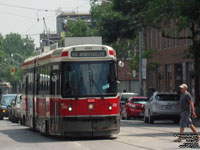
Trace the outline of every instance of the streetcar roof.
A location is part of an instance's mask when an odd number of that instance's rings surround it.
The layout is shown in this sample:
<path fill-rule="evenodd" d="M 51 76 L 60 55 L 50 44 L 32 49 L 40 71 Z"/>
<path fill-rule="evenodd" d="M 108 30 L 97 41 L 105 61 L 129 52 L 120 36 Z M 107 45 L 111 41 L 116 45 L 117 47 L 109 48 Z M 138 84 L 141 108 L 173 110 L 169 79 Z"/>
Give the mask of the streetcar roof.
<path fill-rule="evenodd" d="M 109 53 L 107 59 L 109 58 L 116 59 L 115 54 L 115 53 L 114 49 L 108 46 L 104 45 L 88 44 L 84 44 L 86 45 L 80 45 L 65 47 L 61 47 L 50 51 L 44 52 L 39 55 L 28 58 L 24 61 L 24 65 L 28 65 L 29 63 L 31 64 L 36 63 L 33 61 L 41 61 L 46 58 L 46 59 L 51 58 L 56 58 L 60 57 L 60 60 L 63 55 L 64 57 L 63 53 L 66 52 L 77 51 L 75 50 L 79 51 L 83 50 L 87 51 L 86 48 L 96 48 L 95 50 L 99 48 L 99 50 L 100 50 L 104 49 L 110 51 L 108 50 L 112 50 L 113 52 L 113 56 L 111 57 L 109 57 Z M 101 60 L 103 58 L 102 56 Z M 53 62 L 52 60 L 51 62 Z"/>

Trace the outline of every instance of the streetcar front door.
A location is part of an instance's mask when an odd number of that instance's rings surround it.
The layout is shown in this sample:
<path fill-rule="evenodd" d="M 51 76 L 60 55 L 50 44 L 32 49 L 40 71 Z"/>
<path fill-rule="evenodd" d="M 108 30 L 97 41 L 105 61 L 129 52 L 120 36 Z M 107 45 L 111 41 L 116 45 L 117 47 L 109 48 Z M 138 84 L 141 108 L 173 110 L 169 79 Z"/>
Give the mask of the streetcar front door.
<path fill-rule="evenodd" d="M 60 73 L 56 72 L 55 72 L 53 73 L 52 74 L 52 87 L 51 91 L 52 89 L 53 101 L 53 119 L 52 117 L 53 121 L 52 119 L 53 125 L 53 129 L 55 134 L 59 132 L 59 125 L 60 119 L 59 121 L 60 111 L 60 105 L 59 101 L 60 89 Z"/>

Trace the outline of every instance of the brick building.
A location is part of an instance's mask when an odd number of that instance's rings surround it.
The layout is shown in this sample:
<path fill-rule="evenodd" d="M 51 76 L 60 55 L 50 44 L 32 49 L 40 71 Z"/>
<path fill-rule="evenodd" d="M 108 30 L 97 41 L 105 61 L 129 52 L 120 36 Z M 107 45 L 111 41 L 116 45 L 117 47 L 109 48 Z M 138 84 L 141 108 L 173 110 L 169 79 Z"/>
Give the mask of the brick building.
<path fill-rule="evenodd" d="M 138 72 L 135 77 L 133 77 L 133 73 L 130 69 L 129 65 L 128 64 L 128 60 L 125 60 L 123 61 L 125 65 L 122 68 L 118 67 L 118 79 L 120 82 L 119 87 L 118 85 L 118 89 L 121 93 L 122 92 L 125 90 L 128 92 L 140 93 L 139 92 L 139 83 Z"/>
<path fill-rule="evenodd" d="M 194 97 L 194 88 L 193 67 L 193 60 L 191 59 L 187 59 L 186 57 L 185 50 L 189 48 L 189 47 L 192 43 L 192 41 L 188 39 L 181 40 L 179 39 L 170 39 L 163 37 L 160 31 L 153 28 L 148 28 L 144 30 L 144 32 L 145 50 L 152 49 L 154 49 L 158 51 L 153 58 L 148 60 L 148 62 L 157 62 L 160 64 L 155 72 L 149 71 L 148 72 L 148 78 L 146 82 L 147 88 L 153 88 L 157 91 L 162 91 L 166 92 L 175 91 L 179 91 L 179 85 L 183 83 L 184 83 L 188 84 L 189 88 L 189 90 L 192 94 Z M 187 36 L 189 33 L 190 35 L 189 30 L 186 30 L 181 33 L 182 36 Z"/>

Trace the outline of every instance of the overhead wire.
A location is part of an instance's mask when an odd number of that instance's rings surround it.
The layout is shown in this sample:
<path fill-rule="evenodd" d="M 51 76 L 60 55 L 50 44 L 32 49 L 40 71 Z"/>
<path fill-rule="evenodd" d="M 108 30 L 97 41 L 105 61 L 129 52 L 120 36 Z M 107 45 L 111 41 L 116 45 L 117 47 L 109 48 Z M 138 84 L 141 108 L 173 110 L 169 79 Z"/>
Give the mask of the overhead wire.
<path fill-rule="evenodd" d="M 4 3 L 0 3 L 0 5 L 10 7 L 18 8 L 30 10 L 39 11 L 52 12 L 56 12 L 56 10 L 50 10 L 46 9 L 34 8 L 22 6 L 14 5 Z"/>

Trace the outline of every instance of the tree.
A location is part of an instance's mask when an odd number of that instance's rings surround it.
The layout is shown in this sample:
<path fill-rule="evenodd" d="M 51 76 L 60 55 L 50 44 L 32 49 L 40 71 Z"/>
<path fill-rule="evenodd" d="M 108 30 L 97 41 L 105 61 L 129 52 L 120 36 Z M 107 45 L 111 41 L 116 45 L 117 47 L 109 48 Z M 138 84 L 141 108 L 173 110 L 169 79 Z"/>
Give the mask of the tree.
<path fill-rule="evenodd" d="M 1 81 L 9 81 L 15 90 L 17 86 L 22 80 L 22 73 L 21 66 L 25 59 L 33 55 L 34 45 L 33 40 L 27 37 L 23 38 L 19 34 L 15 33 L 10 33 L 5 36 L 5 38 L 4 38 L 0 35 L 0 78 Z M 13 67 L 15 68 L 15 75 L 11 75 L 10 72 L 10 68 Z"/>
<path fill-rule="evenodd" d="M 95 0 L 92 0 L 91 3 L 91 14 L 93 26 L 97 28 L 98 32 L 99 35 L 103 37 L 103 42 L 109 44 L 115 42 L 119 39 L 134 39 L 135 35 L 135 31 L 133 30 L 133 26 L 126 16 L 125 16 L 120 12 L 114 10 L 113 8 L 113 4 L 105 4 L 97 5 Z"/>
<path fill-rule="evenodd" d="M 196 105 L 199 106 L 199 100 L 200 94 L 199 85 L 200 63 L 199 65 L 200 59 L 200 50 L 199 52 L 200 42 L 197 37 L 200 32 L 200 27 L 199 29 L 200 21 L 200 9 L 199 11 L 200 4 L 200 0 L 166 0 L 168 1 L 162 0 L 139 0 L 141 1 L 135 0 L 113 0 L 115 10 L 117 10 L 121 12 L 132 20 L 131 22 L 136 22 L 138 29 L 141 25 L 145 27 L 149 26 L 160 30 L 163 36 L 167 38 L 176 39 L 191 39 L 193 44 L 186 52 L 187 56 L 194 59 L 194 65 L 195 87 L 195 93 Z M 186 29 L 190 30 L 191 34 L 187 36 L 180 36 L 182 31 L 186 30 Z M 169 26 L 173 19 L 175 25 Z M 170 26 L 170 30 L 166 31 L 165 28 Z"/>
<path fill-rule="evenodd" d="M 67 37 L 76 37 L 93 36 L 97 35 L 96 30 L 93 28 L 92 28 L 90 24 L 85 22 L 85 21 L 80 18 L 77 19 L 79 20 L 68 20 L 68 21 L 65 25 L 66 30 L 65 35 Z"/>

